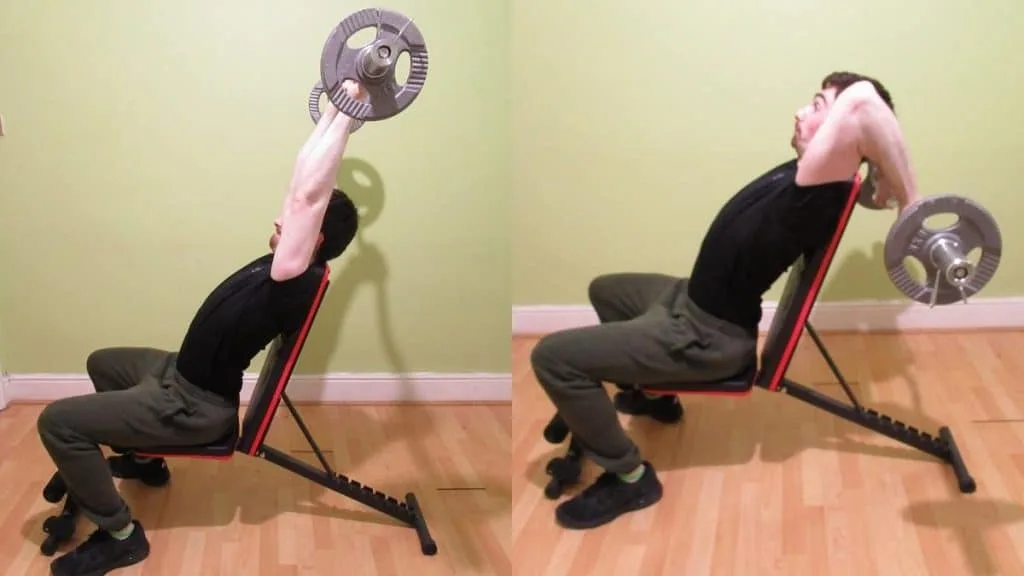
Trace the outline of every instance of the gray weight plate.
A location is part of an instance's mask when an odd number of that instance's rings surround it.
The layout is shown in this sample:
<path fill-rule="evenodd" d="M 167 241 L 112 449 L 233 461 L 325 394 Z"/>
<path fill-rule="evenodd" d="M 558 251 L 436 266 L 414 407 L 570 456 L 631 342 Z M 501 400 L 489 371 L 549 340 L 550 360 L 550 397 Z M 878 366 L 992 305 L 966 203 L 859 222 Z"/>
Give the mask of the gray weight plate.
<path fill-rule="evenodd" d="M 323 85 L 318 81 L 314 86 L 309 95 L 308 104 L 309 113 L 314 125 L 319 123 L 321 117 L 320 106 L 320 99 L 324 92 Z M 349 131 L 350 135 L 360 129 L 365 122 L 354 118 Z"/>
<path fill-rule="evenodd" d="M 887 235 L 884 251 L 884 261 L 890 280 L 902 293 L 913 300 L 926 304 L 945 305 L 964 300 L 976 294 L 990 282 L 997 270 L 1001 259 L 1002 243 L 1000 231 L 995 220 L 988 211 L 970 199 L 952 195 L 940 195 L 923 199 L 905 209 L 899 216 Z M 941 270 L 933 256 L 938 244 L 955 245 L 958 256 L 964 257 L 973 250 L 981 248 L 981 256 L 970 275 L 958 286 L 949 282 L 945 270 Z M 958 222 L 941 229 L 930 229 L 924 224 L 927 219 L 940 214 L 953 214 L 958 216 Z M 926 278 L 923 283 L 912 278 L 904 262 L 907 255 L 916 258 L 925 268 Z"/>
<path fill-rule="evenodd" d="M 393 117 L 411 105 L 421 92 L 426 80 L 428 68 L 428 54 L 424 39 L 420 31 L 410 19 L 396 12 L 381 9 L 369 8 L 355 12 L 340 22 L 330 35 L 324 46 L 321 58 L 321 82 L 324 87 L 340 86 L 345 79 L 359 82 L 368 95 L 367 102 L 356 101 L 342 90 L 330 92 L 331 101 L 344 113 L 358 120 L 377 121 Z M 347 43 L 354 34 L 366 28 L 374 28 L 377 32 L 375 39 L 363 47 L 350 48 Z M 405 84 L 399 85 L 395 77 L 395 65 L 402 52 L 409 53 L 410 69 Z"/>

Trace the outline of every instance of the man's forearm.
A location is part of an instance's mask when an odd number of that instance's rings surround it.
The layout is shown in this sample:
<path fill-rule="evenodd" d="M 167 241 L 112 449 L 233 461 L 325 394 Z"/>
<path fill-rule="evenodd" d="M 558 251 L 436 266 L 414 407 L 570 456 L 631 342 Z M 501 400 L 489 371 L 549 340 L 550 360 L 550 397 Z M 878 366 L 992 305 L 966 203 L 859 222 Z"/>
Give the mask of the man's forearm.
<path fill-rule="evenodd" d="M 307 139 L 300 150 L 298 157 L 298 162 L 302 163 L 308 158 L 311 152 L 320 141 L 339 113 L 338 109 L 332 105 L 328 105 L 321 115 L 320 119 Z"/>
<path fill-rule="evenodd" d="M 875 168 L 883 185 L 898 203 L 903 207 L 917 200 L 918 194 L 916 178 L 911 165 L 907 146 L 902 130 L 892 111 L 879 97 L 875 95 L 864 98 L 857 109 L 861 135 L 860 146 L 863 155 Z"/>
<path fill-rule="evenodd" d="M 323 129 L 322 135 L 307 151 L 300 168 L 296 172 L 290 189 L 289 200 L 311 203 L 330 194 L 336 184 L 338 169 L 349 138 L 350 129 L 353 119 L 341 113 L 337 113 Z"/>

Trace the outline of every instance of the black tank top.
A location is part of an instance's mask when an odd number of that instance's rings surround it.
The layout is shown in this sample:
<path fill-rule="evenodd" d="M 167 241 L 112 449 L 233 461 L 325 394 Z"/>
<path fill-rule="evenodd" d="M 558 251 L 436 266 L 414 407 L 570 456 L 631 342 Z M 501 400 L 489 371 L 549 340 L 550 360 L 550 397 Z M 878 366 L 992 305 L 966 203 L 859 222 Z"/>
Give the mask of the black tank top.
<path fill-rule="evenodd" d="M 762 315 L 762 297 L 798 258 L 823 246 L 829 242 L 841 216 L 853 182 L 836 182 L 803 188 L 795 183 L 798 161 L 794 159 L 773 168 L 747 185 L 725 204 L 713 221 L 703 241 L 689 280 L 688 295 L 697 306 L 712 315 L 742 327 L 755 335 Z"/>

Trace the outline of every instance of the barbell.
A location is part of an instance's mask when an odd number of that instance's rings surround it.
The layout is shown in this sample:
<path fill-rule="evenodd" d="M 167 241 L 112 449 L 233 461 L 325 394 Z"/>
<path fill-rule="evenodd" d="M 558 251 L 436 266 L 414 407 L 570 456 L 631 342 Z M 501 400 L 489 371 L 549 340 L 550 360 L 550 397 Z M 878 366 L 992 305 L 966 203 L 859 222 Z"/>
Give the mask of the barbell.
<path fill-rule="evenodd" d="M 884 263 L 890 280 L 898 290 L 910 299 L 933 307 L 963 301 L 976 294 L 988 284 L 995 275 L 1001 259 L 1002 241 L 1000 230 L 993 216 L 974 200 L 956 195 L 938 195 L 923 198 L 906 207 L 900 214 L 887 234 L 884 247 Z M 913 278 L 906 261 L 908 257 L 916 259 L 925 269 L 924 281 Z M 930 227 L 926 221 L 938 215 L 953 215 L 958 218 L 954 223 L 940 227 Z M 967 256 L 974 250 L 981 250 L 977 263 L 970 261 Z M 862 183 L 860 203 L 864 199 Z M 876 208 L 869 195 L 867 199 Z"/>
<path fill-rule="evenodd" d="M 345 18 L 333 29 L 323 48 L 320 61 L 320 80 L 314 85 L 308 100 L 309 113 L 315 124 L 322 117 L 319 108 L 321 96 L 325 95 L 340 111 L 356 120 L 349 132 L 357 131 L 366 121 L 379 121 L 393 117 L 408 108 L 420 94 L 426 81 L 429 58 L 423 35 L 413 21 L 397 12 L 376 8 L 368 8 L 357 11 Z M 368 97 L 364 103 L 352 98 L 340 87 L 345 80 L 358 81 Z M 354 49 L 347 44 L 356 33 L 368 28 L 376 29 L 375 38 L 364 45 Z M 397 61 L 404 52 L 409 54 L 410 67 L 405 84 L 399 84 L 395 75 Z"/>

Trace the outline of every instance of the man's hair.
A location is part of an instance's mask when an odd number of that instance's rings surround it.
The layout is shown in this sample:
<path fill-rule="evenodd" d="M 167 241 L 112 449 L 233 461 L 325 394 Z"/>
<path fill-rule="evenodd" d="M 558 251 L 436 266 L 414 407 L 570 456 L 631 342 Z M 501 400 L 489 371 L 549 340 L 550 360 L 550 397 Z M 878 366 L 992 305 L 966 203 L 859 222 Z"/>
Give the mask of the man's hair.
<path fill-rule="evenodd" d="M 848 87 L 860 81 L 867 81 L 871 83 L 881 98 L 894 113 L 895 110 L 891 95 L 882 83 L 874 78 L 851 72 L 843 71 L 837 71 L 828 75 L 822 80 L 821 89 L 835 88 L 837 97 Z"/>
<path fill-rule="evenodd" d="M 323 239 L 316 255 L 316 261 L 325 264 L 341 255 L 353 240 L 358 228 L 358 213 L 352 200 L 342 191 L 334 188 L 325 212 L 321 228 Z"/>

